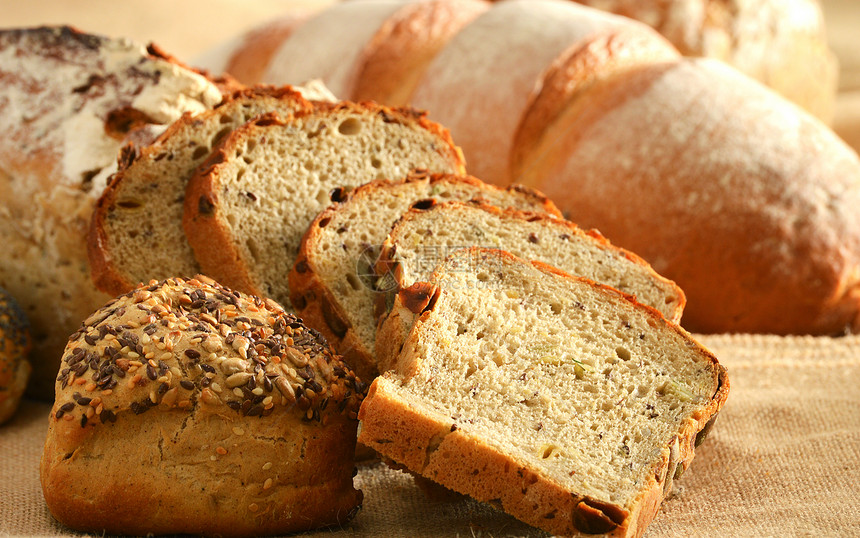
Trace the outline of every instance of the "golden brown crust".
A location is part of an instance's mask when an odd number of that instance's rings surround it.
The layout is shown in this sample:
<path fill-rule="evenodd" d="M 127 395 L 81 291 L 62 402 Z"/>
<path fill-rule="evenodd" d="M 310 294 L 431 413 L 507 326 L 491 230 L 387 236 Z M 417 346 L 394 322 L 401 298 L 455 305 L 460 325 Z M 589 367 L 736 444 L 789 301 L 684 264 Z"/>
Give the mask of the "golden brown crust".
<path fill-rule="evenodd" d="M 225 71 L 236 77 L 241 82 L 248 85 L 260 83 L 271 60 L 280 46 L 311 14 L 298 11 L 294 11 L 289 14 L 260 27 L 252 30 L 244 36 L 240 45 L 232 52 L 225 67 Z"/>
<path fill-rule="evenodd" d="M 41 471 L 43 488 L 50 510 L 61 522 L 79 530 L 128 534 L 173 533 L 240 535 L 282 533 L 345 522 L 354 514 L 362 495 L 353 489 L 352 478 L 357 409 L 366 387 L 316 333 L 273 302 L 236 293 L 201 275 L 192 280 L 174 279 L 151 283 L 116 299 L 92 315 L 70 339 L 59 375 Z M 151 500 L 144 515 L 137 509 L 141 498 Z"/>
<path fill-rule="evenodd" d="M 566 107 L 574 100 L 587 91 L 598 81 L 617 76 L 622 76 L 626 70 L 645 64 L 680 59 L 680 54 L 668 41 L 643 27 L 631 25 L 612 29 L 584 43 L 578 43 L 560 55 L 542 75 L 539 93 L 532 95 L 514 135 L 514 142 L 509 157 L 511 176 L 515 182 L 520 178 L 524 159 L 533 153 L 548 125 L 557 120 Z"/>
<path fill-rule="evenodd" d="M 423 171 L 417 171 L 400 180 L 379 180 L 368 183 L 348 192 L 342 190 L 332 194 L 332 205 L 316 217 L 303 237 L 297 260 L 289 275 L 290 300 L 298 315 L 310 325 L 320 330 L 350 365 L 354 367 L 361 378 L 369 380 L 378 375 L 377 362 L 374 357 L 375 350 L 366 348 L 351 326 L 339 302 L 320 276 L 316 255 L 316 245 L 320 238 L 321 223 L 331 220 L 338 212 L 346 210 L 352 204 L 359 203 L 379 189 L 396 189 L 409 184 L 425 182 L 431 187 L 448 183 L 469 185 L 479 189 L 502 190 L 496 187 L 485 183 L 471 176 L 446 174 L 434 174 Z M 509 191 L 517 192 L 530 199 L 548 215 L 557 216 L 561 215 L 553 203 L 541 193 L 520 185 L 508 187 Z M 379 294 L 383 301 L 385 294 Z"/>
<path fill-rule="evenodd" d="M 427 66 L 437 53 L 460 29 L 490 7 L 485 1 L 432 0 L 404 6 L 387 19 L 368 43 L 355 63 L 356 73 L 350 98 L 354 100 L 372 100 L 394 106 L 401 106 L 407 104 L 414 88 Z"/>
<path fill-rule="evenodd" d="M 684 337 L 688 344 L 712 364 L 716 389 L 709 402 L 681 425 L 677 434 L 655 464 L 653 477 L 629 507 L 616 506 L 570 492 L 546 477 L 493 448 L 477 437 L 464 433 L 451 418 L 415 405 L 399 395 L 394 387 L 399 381 L 386 375 L 378 378 L 373 382 L 359 412 L 360 425 L 359 441 L 400 464 L 451 489 L 495 505 L 525 522 L 556 534 L 576 536 L 583 534 L 606 533 L 611 536 L 641 536 L 658 509 L 663 497 L 671 490 L 671 480 L 678 467 L 685 469 L 690 463 L 701 432 L 706 432 L 727 398 L 729 387 L 727 373 L 713 355 L 692 339 L 686 331 L 666 321 L 656 310 L 644 306 L 645 311 L 655 324 L 669 328 Z M 540 271 L 591 285 L 605 293 L 632 300 L 617 290 L 569 275 L 540 262 L 530 262 Z M 399 364 L 404 381 L 410 377 L 415 365 Z M 494 254 L 517 261 L 512 254 L 494 250 Z M 483 249 L 469 249 L 475 254 Z M 405 346 L 412 346 L 415 342 L 407 341 Z"/>

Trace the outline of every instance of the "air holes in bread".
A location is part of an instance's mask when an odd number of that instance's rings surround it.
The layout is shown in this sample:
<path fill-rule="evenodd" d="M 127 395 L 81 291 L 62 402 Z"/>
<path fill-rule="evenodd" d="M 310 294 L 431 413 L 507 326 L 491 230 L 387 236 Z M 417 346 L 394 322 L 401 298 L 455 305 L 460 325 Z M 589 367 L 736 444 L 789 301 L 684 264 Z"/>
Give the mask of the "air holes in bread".
<path fill-rule="evenodd" d="M 377 169 L 381 168 L 382 164 L 381 160 L 375 156 L 371 158 L 371 163 L 370 163 L 372 167 Z"/>
<path fill-rule="evenodd" d="M 322 228 L 326 227 L 330 222 L 331 221 L 331 217 L 325 217 L 318 222 L 318 227 Z"/>
<path fill-rule="evenodd" d="M 347 118 L 338 125 L 338 132 L 343 135 L 349 136 L 358 134 L 361 129 L 361 123 L 358 119 L 354 118 Z"/>
<path fill-rule="evenodd" d="M 124 209 L 132 210 L 141 208 L 143 204 L 139 200 L 130 199 L 128 200 L 124 200 L 117 203 L 117 207 L 118 206 Z"/>
<path fill-rule="evenodd" d="M 209 152 L 208 148 L 201 146 L 197 148 L 196 148 L 193 153 L 192 155 L 192 159 L 197 160 L 204 158 Z"/>
<path fill-rule="evenodd" d="M 550 305 L 553 314 L 557 315 L 561 313 L 563 309 L 563 306 L 559 303 L 553 303 Z"/>
<path fill-rule="evenodd" d="M 476 277 L 478 281 L 485 282 L 489 281 L 490 280 L 490 276 L 488 273 L 484 272 L 479 272 Z"/>
<path fill-rule="evenodd" d="M 362 285 L 359 279 L 356 275 L 352 273 L 347 273 L 347 280 L 351 288 L 356 291 L 361 291 Z"/>
<path fill-rule="evenodd" d="M 618 358 L 623 361 L 627 361 L 631 358 L 631 354 L 629 350 L 623 347 L 620 347 L 616 348 L 615 352 Z"/>
<path fill-rule="evenodd" d="M 210 142 L 210 147 L 214 147 L 228 134 L 233 131 L 231 127 L 226 127 L 221 130 L 213 136 Z"/>

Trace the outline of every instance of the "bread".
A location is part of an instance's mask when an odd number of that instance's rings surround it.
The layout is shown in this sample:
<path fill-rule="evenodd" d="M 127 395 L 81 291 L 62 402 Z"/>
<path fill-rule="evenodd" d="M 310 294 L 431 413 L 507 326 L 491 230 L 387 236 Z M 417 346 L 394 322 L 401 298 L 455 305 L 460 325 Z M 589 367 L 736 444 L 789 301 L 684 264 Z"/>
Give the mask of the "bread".
<path fill-rule="evenodd" d="M 679 283 L 688 297 L 684 326 L 692 331 L 833 334 L 860 326 L 860 212 L 860 158 L 817 120 L 717 60 L 702 59 L 644 67 L 581 96 L 544 134 L 531 157 L 516 165 L 517 177 L 525 184 L 543 191 L 574 217 L 580 225 L 599 228 L 606 236 L 650 261 L 656 271 Z M 627 202 L 596 204 L 593 200 L 622 200 Z M 606 159 L 606 147 L 613 147 L 613 159 Z M 549 178 L 568 177 L 562 184 Z M 573 120 L 578 128 L 573 132 L 568 127 Z"/>
<path fill-rule="evenodd" d="M 314 110 L 298 113 L 291 119 L 281 120 L 267 115 L 235 131 L 224 140 L 189 183 L 185 202 L 184 225 L 187 237 L 204 272 L 224 283 L 240 290 L 273 298 L 289 308 L 288 274 L 296 259 L 302 236 L 314 217 L 345 189 L 353 188 L 375 179 L 404 177 L 415 168 L 447 173 L 463 173 L 462 156 L 443 129 L 413 110 L 391 109 L 370 103 L 358 104 L 345 102 L 338 104 L 318 104 Z"/>
<path fill-rule="evenodd" d="M 376 334 L 376 317 L 374 313 L 374 301 L 390 282 L 377 286 L 374 270 L 380 248 L 394 222 L 413 204 L 429 205 L 432 200 L 466 200 L 476 198 L 495 205 L 560 215 L 554 205 L 539 193 L 514 186 L 504 190 L 483 183 L 474 178 L 420 173 L 399 181 L 374 181 L 345 194 L 316 217 L 305 232 L 296 262 L 289 275 L 290 300 L 296 312 L 305 322 L 321 331 L 332 344 L 365 380 L 378 375 L 374 354 Z"/>
<path fill-rule="evenodd" d="M 471 174 L 502 187 L 523 182 L 548 193 L 573 222 L 599 229 L 617 245 L 635 251 L 688 292 L 687 328 L 701 332 L 748 332 L 836 334 L 858 327 L 860 296 L 856 291 L 857 247 L 842 247 L 860 241 L 855 212 L 860 161 L 823 125 L 764 87 L 711 60 L 683 59 L 670 42 L 645 25 L 568 2 L 511 0 L 496 3 L 451 37 L 426 67 L 411 96 L 410 105 L 429 110 L 429 117 L 445 125 L 464 152 Z M 832 65 L 818 34 L 821 14 L 810 0 L 795 2 L 607 1 L 600 3 L 646 20 L 676 39 L 679 19 L 688 20 L 681 33 L 708 47 L 738 37 L 732 54 L 773 82 L 793 89 L 827 87 Z M 326 28 L 317 28 L 313 43 L 328 47 Z M 587 147 L 590 153 L 567 158 L 574 146 Z M 626 194 L 627 185 L 648 185 L 634 195 Z M 706 118 L 709 128 L 701 129 L 695 118 Z M 350 59 L 344 56 L 341 70 L 350 71 Z M 391 70 L 384 79 L 393 81 L 398 74 Z M 288 40 L 299 48 L 298 33 Z M 629 113 L 633 122 L 618 121 Z"/>
<path fill-rule="evenodd" d="M 344 523 L 356 513 L 363 496 L 353 486 L 356 413 L 365 387 L 317 334 L 273 302 L 231 291 L 204 277 L 150 283 L 111 301 L 88 318 L 71 337 L 64 354 L 41 467 L 42 487 L 49 510 L 63 524 L 80 531 L 113 534 L 181 534 L 235 536 L 279 534 Z"/>
<path fill-rule="evenodd" d="M 27 357 L 31 347 L 29 323 L 25 315 L 13 297 L 5 290 L 0 287 L 0 425 L 10 419 L 16 410 L 27 385 L 31 371 L 31 367 Z"/>
<path fill-rule="evenodd" d="M 98 202 L 94 212 L 89 233 L 88 250 L 94 280 L 99 289 L 114 295 L 127 292 L 140 282 L 177 276 L 192 276 L 200 271 L 192 250 L 185 237 L 182 225 L 185 192 L 191 176 L 218 143 L 234 129 L 261 114 L 274 112 L 286 115 L 313 106 L 300 95 L 301 88 L 256 87 L 235 93 L 215 109 L 196 115 L 186 115 L 176 122 L 155 142 L 137 152 L 128 151 Z"/>
<path fill-rule="evenodd" d="M 49 399 L 53 393 L 53 381 L 66 338 L 87 315 L 110 298 L 93 286 L 86 256 L 86 231 L 94 204 L 115 166 L 118 151 L 127 140 L 142 143 L 152 140 L 164 126 L 187 112 L 199 113 L 222 100 L 219 88 L 203 76 L 187 68 L 150 45 L 149 49 L 126 40 L 85 34 L 68 27 L 0 30 L 0 126 L 4 134 L 0 142 L 0 237 L 6 251 L 0 259 L 0 286 L 13 291 L 32 325 L 34 374 L 29 394 Z"/>
<path fill-rule="evenodd" d="M 636 19 L 652 26 L 671 41 L 686 56 L 703 56 L 721 60 L 763 83 L 827 123 L 832 121 L 837 88 L 838 68 L 836 56 L 829 50 L 821 6 L 819 0 L 803 0 L 788 2 L 781 0 L 760 0 L 756 1 L 726 0 L 715 2 L 704 0 L 575 0 L 580 3 Z"/>
<path fill-rule="evenodd" d="M 437 264 L 445 259 L 450 252 L 463 247 L 499 248 L 523 258 L 543 262 L 569 274 L 590 279 L 636 297 L 638 301 L 655 309 L 672 322 L 680 322 L 685 302 L 684 293 L 677 285 L 659 275 L 643 260 L 634 254 L 614 246 L 596 232 L 580 230 L 575 224 L 552 217 L 495 208 L 484 204 L 448 202 L 410 210 L 394 225 L 383 246 L 378 265 L 380 273 L 393 275 L 397 287 L 389 291 L 390 298 L 377 294 L 377 302 L 388 303 L 393 318 L 384 322 L 378 334 L 376 359 L 379 371 L 383 372 L 393 367 L 401 344 L 405 340 L 413 321 L 413 315 L 402 307 L 398 291 L 429 281 Z"/>
<path fill-rule="evenodd" d="M 498 507 L 521 520 L 556 535 L 610 534 L 614 536 L 641 536 L 676 478 L 684 472 L 727 397 L 729 386 L 725 369 L 683 330 L 616 291 L 566 274 L 538 262 L 528 263 L 502 251 L 473 249 L 457 251 L 436 270 L 427 291 L 413 306 L 419 318 L 398 358 L 396 369 L 375 379 L 361 408 L 359 441 L 407 468 L 452 489 Z"/>
<path fill-rule="evenodd" d="M 274 84 L 298 83 L 311 78 L 320 78 L 336 95 L 353 100 L 374 100 L 393 106 L 405 105 L 427 64 L 455 33 L 490 6 L 484 1 L 470 0 L 385 1 L 384 0 L 338 3 L 310 18 L 285 38 L 269 61 L 264 80 Z M 325 46 L 307 46 L 323 35 L 337 36 L 327 41 Z M 252 57 L 251 49 L 245 54 L 237 49 L 235 58 Z"/>

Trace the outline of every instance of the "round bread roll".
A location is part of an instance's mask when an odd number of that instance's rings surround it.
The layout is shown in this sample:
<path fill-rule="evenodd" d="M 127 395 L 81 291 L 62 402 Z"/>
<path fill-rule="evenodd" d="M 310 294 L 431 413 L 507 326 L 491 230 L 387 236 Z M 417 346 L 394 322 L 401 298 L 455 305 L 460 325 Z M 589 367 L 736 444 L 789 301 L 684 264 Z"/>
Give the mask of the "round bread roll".
<path fill-rule="evenodd" d="M 4 289 L 0 287 L 0 424 L 9 419 L 14 413 L 17 408 L 28 381 L 31 370 L 27 357 L 31 344 L 29 325 L 25 315 L 17 303 Z"/>
<path fill-rule="evenodd" d="M 50 511 L 63 524 L 84 532 L 135 534 L 261 535 L 286 533 L 346 523 L 359 509 L 363 494 L 353 487 L 356 414 L 366 388 L 317 333 L 274 302 L 233 292 L 200 275 L 191 281 L 177 278 L 150 283 L 112 301 L 92 315 L 70 339 L 63 356 L 41 469 L 42 488 Z"/>

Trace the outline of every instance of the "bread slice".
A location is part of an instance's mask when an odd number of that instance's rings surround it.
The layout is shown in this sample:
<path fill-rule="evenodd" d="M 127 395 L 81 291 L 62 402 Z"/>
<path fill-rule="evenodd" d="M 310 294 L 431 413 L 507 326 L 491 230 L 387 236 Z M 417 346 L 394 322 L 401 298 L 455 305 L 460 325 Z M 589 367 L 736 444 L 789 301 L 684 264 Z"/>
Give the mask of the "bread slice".
<path fill-rule="evenodd" d="M 285 115 L 313 106 L 292 88 L 258 87 L 238 92 L 215 109 L 195 116 L 185 115 L 152 145 L 144 148 L 138 154 L 128 153 L 97 204 L 90 226 L 88 249 L 94 280 L 99 288 L 112 295 L 124 293 L 140 282 L 177 276 L 191 277 L 201 271 L 182 229 L 183 202 L 188 182 L 196 169 L 206 158 L 217 143 L 234 129 L 260 114 L 272 111 Z"/>
<path fill-rule="evenodd" d="M 374 353 L 376 332 L 375 297 L 386 290 L 377 287 L 374 269 L 381 246 L 395 221 L 414 204 L 431 205 L 437 200 L 464 200 L 477 199 L 502 207 L 510 207 L 560 216 L 553 203 L 538 192 L 517 187 L 502 189 L 488 185 L 475 178 L 448 175 L 421 173 L 399 181 L 374 181 L 353 191 L 318 215 L 304 235 L 296 263 L 289 275 L 290 299 L 295 310 L 306 323 L 320 330 L 333 345 L 358 372 L 362 379 L 371 379 L 378 374 Z"/>
<path fill-rule="evenodd" d="M 499 250 L 466 249 L 457 251 L 438 268 L 423 294 L 412 298 L 413 309 L 420 314 L 394 369 L 375 379 L 360 410 L 359 441 L 414 472 L 454 490 L 492 504 L 527 523 L 558 535 L 610 533 L 614 536 L 640 536 L 673 483 L 687 467 L 727 397 L 729 385 L 725 369 L 681 328 L 613 289 L 570 276 L 539 262 L 527 262 Z"/>
<path fill-rule="evenodd" d="M 293 119 L 283 120 L 276 117 L 263 117 L 235 131 L 226 138 L 190 182 L 185 202 L 184 223 L 186 235 L 204 272 L 228 286 L 257 295 L 271 297 L 289 307 L 288 274 L 295 261 L 303 234 L 315 216 L 341 194 L 343 189 L 350 189 L 376 179 L 405 177 L 414 168 L 446 173 L 465 173 L 462 155 L 443 128 L 425 119 L 423 114 L 410 109 L 392 109 L 371 103 L 343 103 L 336 104 L 319 103 L 314 109 L 300 112 Z"/>
<path fill-rule="evenodd" d="M 659 275 L 641 257 L 613 245 L 596 231 L 584 231 L 571 222 L 552 217 L 500 209 L 480 203 L 447 202 L 430 206 L 424 205 L 408 211 L 393 227 L 382 249 L 377 268 L 380 274 L 391 274 L 396 284 L 386 295 L 377 295 L 378 311 L 382 315 L 391 314 L 380 330 L 384 337 L 379 340 L 381 347 L 375 355 L 379 372 L 391 368 L 398 351 L 396 343 L 403 343 L 412 324 L 413 315 L 400 304 L 396 291 L 430 278 L 435 267 L 453 250 L 466 247 L 500 248 L 526 259 L 544 262 L 569 274 L 587 278 L 634 296 L 642 303 L 652 307 L 672 322 L 680 321 L 685 303 L 684 293 L 675 283 Z"/>

